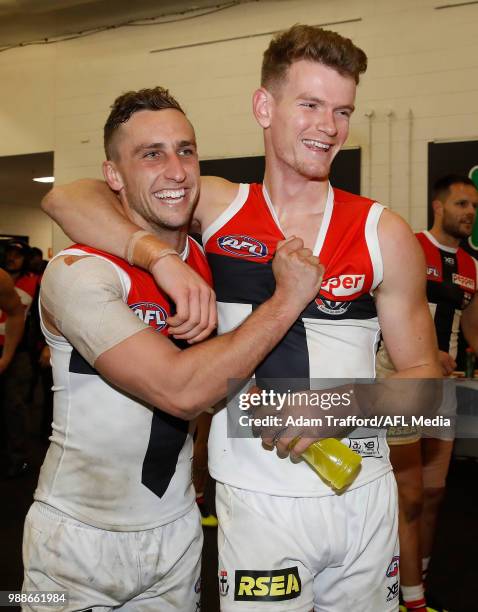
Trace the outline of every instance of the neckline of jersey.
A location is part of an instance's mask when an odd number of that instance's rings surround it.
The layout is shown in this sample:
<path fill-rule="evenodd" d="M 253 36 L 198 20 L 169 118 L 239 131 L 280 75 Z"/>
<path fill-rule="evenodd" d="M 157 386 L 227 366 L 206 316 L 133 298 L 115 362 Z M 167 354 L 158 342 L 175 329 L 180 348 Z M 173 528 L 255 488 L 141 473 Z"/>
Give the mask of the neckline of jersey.
<path fill-rule="evenodd" d="M 328 191 L 322 222 L 319 230 L 318 231 L 313 250 L 314 256 L 319 256 L 323 246 L 329 225 L 331 220 L 334 203 L 334 191 L 329 181 L 328 183 Z M 271 199 L 264 182 L 262 186 L 262 191 L 264 199 L 272 217 L 278 228 L 285 237 L 285 234 L 281 226 Z"/>
<path fill-rule="evenodd" d="M 455 254 L 457 253 L 459 247 L 453 248 L 455 247 L 451 247 L 441 244 L 428 230 L 424 230 L 423 232 L 424 234 L 429 240 L 433 244 L 438 248 L 447 252 Z"/>

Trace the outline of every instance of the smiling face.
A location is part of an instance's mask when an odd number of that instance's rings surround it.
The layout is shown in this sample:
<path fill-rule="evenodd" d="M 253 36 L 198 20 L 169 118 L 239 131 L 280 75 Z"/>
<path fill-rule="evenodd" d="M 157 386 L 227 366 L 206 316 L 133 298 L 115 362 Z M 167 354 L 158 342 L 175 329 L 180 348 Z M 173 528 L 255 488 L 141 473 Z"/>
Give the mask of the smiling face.
<path fill-rule="evenodd" d="M 114 143 L 116 153 L 114 159 L 103 163 L 105 179 L 113 190 L 118 191 L 128 216 L 143 227 L 157 231 L 176 231 L 184 228 L 189 224 L 199 191 L 199 164 L 193 127 L 182 112 L 172 108 L 161 110 L 144 110 L 136 112 L 118 128 Z"/>
<path fill-rule="evenodd" d="M 437 199 L 434 203 L 435 214 L 440 221 L 442 231 L 453 238 L 460 239 L 465 238 L 471 235 L 478 205 L 478 191 L 473 186 L 461 183 L 454 183 L 449 187 L 449 192 L 443 202 Z"/>
<path fill-rule="evenodd" d="M 341 75 L 334 69 L 317 62 L 306 60 L 298 60 L 291 65 L 284 80 L 278 83 L 269 91 L 262 89 L 255 93 L 255 104 L 256 118 L 265 130 L 266 149 L 268 157 L 277 167 L 302 176 L 307 179 L 328 179 L 331 163 L 346 140 L 348 135 L 350 118 L 354 108 L 356 85 L 354 77 Z"/>

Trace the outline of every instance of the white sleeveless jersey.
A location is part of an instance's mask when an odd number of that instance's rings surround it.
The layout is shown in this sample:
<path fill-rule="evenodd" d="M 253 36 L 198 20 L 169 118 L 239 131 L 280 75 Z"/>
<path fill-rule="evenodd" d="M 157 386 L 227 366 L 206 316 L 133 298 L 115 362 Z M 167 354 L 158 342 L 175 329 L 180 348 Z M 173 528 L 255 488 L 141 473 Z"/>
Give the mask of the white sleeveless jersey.
<path fill-rule="evenodd" d="M 191 480 L 192 438 L 188 431 L 189 423 L 138 401 L 113 387 L 94 370 L 65 338 L 53 335 L 43 328 L 51 353 L 54 384 L 54 413 L 51 443 L 41 470 L 38 486 L 34 497 L 87 524 L 108 530 L 129 531 L 145 530 L 168 523 L 187 513 L 196 501 Z M 137 315 L 161 333 L 167 333 L 166 317 L 171 313 L 171 306 L 150 275 L 112 256 L 81 246 L 59 254 L 86 254 L 105 259 L 116 269 L 124 300 L 132 310 L 131 316 Z M 207 278 L 209 270 L 200 247 L 191 240 L 186 261 L 200 274 Z M 78 302 L 78 309 L 85 306 Z"/>
<path fill-rule="evenodd" d="M 378 222 L 383 207 L 373 201 L 330 188 L 322 225 L 315 244 L 314 252 L 326 269 L 320 293 L 307 307 L 280 343 L 256 369 L 255 376 L 259 388 L 272 379 L 301 379 L 312 388 L 322 388 L 333 385 L 332 379 L 374 378 L 376 349 L 380 331 L 372 292 L 382 280 L 383 268 L 377 233 Z M 271 265 L 277 242 L 284 237 L 268 195 L 262 185 L 241 185 L 237 196 L 227 209 L 203 234 L 203 242 L 213 276 L 218 305 L 220 334 L 236 327 L 259 305 L 272 295 L 275 285 Z M 294 465 L 289 459 L 279 459 L 275 453 L 263 449 L 260 439 L 228 436 L 228 414 L 237 414 L 237 405 L 217 412 L 213 420 L 209 442 L 210 473 L 219 481 L 239 488 L 286 496 L 320 496 L 334 493 L 304 461 Z M 362 470 L 350 488 L 356 488 L 376 479 L 390 470 L 389 453 L 383 430 L 362 428 L 355 431 L 343 442 L 362 455 Z"/>

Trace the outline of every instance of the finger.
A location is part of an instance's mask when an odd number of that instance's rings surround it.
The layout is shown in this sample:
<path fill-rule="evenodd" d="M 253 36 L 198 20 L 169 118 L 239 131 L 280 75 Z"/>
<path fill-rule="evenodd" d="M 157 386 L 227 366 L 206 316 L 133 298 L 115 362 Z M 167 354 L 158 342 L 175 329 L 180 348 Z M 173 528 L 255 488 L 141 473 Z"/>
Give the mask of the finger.
<path fill-rule="evenodd" d="M 200 315 L 199 326 L 201 331 L 206 329 L 209 325 L 210 309 L 210 292 L 204 288 L 200 293 L 199 299 L 200 311 Z"/>
<path fill-rule="evenodd" d="M 276 252 L 280 251 L 281 253 L 288 254 L 303 248 L 303 240 L 297 237 L 293 236 L 285 240 L 278 243 L 276 248 Z"/>
<path fill-rule="evenodd" d="M 280 437 L 283 430 L 276 427 L 261 427 L 261 435 L 263 442 L 269 447 L 275 447 L 280 441 Z"/>
<path fill-rule="evenodd" d="M 313 253 L 311 249 L 307 248 L 302 248 L 298 250 L 297 249 L 296 254 L 299 256 L 304 259 L 310 259 L 312 256 L 313 258 Z"/>
<path fill-rule="evenodd" d="M 284 446 L 281 442 L 276 445 L 276 452 L 277 456 L 281 459 L 286 459 L 289 455 L 289 451 L 286 446 Z"/>
<path fill-rule="evenodd" d="M 198 323 L 188 331 L 181 336 L 181 339 L 187 340 L 191 344 L 199 341 L 209 336 L 215 327 L 209 327 L 209 292 L 200 292 L 204 294 L 199 299 L 200 312 L 199 313 L 200 319 Z M 177 334 L 177 330 L 174 330 L 174 337 L 179 339 Z"/>
<path fill-rule="evenodd" d="M 173 327 L 169 329 L 169 334 L 180 339 L 188 339 L 191 331 L 198 326 L 201 318 L 200 309 L 199 287 L 195 287 L 190 289 L 188 296 L 188 318 L 181 325 Z"/>
<path fill-rule="evenodd" d="M 205 329 L 200 331 L 197 335 L 188 340 L 189 344 L 194 344 L 200 342 L 208 337 L 216 330 L 218 321 L 217 316 L 217 312 L 216 297 L 214 291 L 211 290 L 209 293 L 209 302 L 207 306 L 208 321 Z"/>
<path fill-rule="evenodd" d="M 216 297 L 215 291 L 211 290 L 209 300 L 209 324 L 213 329 L 217 328 L 218 322 L 218 317 Z"/>
<path fill-rule="evenodd" d="M 298 460 L 302 454 L 316 439 L 313 438 L 299 437 L 296 441 L 291 449 L 290 448 L 291 459 Z"/>
<path fill-rule="evenodd" d="M 177 294 L 176 299 L 176 311 L 175 315 L 168 317 L 167 320 L 168 325 L 171 327 L 179 328 L 183 323 L 189 319 L 189 291 L 185 290 L 184 292 Z"/>

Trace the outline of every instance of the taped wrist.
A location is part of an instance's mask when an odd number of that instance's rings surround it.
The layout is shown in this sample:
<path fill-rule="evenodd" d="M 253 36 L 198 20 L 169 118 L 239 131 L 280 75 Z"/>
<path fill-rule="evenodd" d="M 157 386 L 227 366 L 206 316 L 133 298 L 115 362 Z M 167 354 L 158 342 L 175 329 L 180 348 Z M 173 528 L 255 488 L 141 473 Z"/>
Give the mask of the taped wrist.
<path fill-rule="evenodd" d="M 170 255 L 179 255 L 175 250 L 171 248 L 152 233 L 144 230 L 139 230 L 131 236 L 126 248 L 125 257 L 130 265 L 135 265 L 144 269 L 150 271 L 156 262 L 163 257 Z"/>

